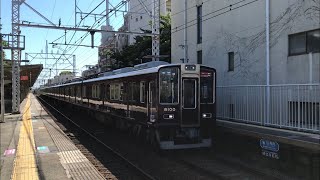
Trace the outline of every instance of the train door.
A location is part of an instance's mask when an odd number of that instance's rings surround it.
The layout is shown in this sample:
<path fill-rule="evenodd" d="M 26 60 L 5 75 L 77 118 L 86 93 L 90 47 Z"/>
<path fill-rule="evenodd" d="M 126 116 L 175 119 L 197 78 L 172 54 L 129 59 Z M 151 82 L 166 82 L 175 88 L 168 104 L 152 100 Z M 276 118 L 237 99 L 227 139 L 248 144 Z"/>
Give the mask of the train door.
<path fill-rule="evenodd" d="M 184 126 L 190 126 L 199 125 L 199 114 L 198 95 L 198 79 L 194 78 L 183 78 L 182 81 L 182 120 L 181 124 Z"/>
<path fill-rule="evenodd" d="M 148 121 L 153 122 L 155 122 L 156 116 L 156 103 L 155 105 L 156 92 L 155 83 L 154 81 L 150 81 L 148 87 L 148 102 L 147 100 L 148 104 Z"/>

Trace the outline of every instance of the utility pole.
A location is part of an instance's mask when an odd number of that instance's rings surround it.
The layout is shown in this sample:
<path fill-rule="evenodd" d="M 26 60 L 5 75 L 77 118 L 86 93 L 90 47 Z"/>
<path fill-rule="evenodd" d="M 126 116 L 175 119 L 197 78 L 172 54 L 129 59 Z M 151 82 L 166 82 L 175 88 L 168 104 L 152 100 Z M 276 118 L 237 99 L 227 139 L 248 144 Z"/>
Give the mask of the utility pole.
<path fill-rule="evenodd" d="M 2 8 L 1 5 L 1 0 L 0 1 L 0 54 L 1 52 L 0 57 L 1 73 L 1 77 L 0 81 L 1 85 L 1 113 L 0 122 L 4 122 L 5 105 L 4 100 L 4 72 L 3 49 L 2 36 L 2 32 L 1 15 L 1 11 L 2 13 L 1 8 Z"/>
<path fill-rule="evenodd" d="M 4 64 L 3 51 L 2 34 L 1 32 L 2 26 L 0 21 L 0 48 L 1 48 L 0 52 L 1 52 L 0 56 L 1 72 L 1 83 L 0 81 L 1 85 L 1 117 L 0 122 L 4 122 L 5 105 L 4 100 Z"/>
<path fill-rule="evenodd" d="M 182 63 L 188 63 L 188 41 L 187 26 L 187 8 L 188 10 L 187 4 L 187 0 L 185 0 L 184 7 L 185 8 L 184 15 L 184 62 Z"/>
<path fill-rule="evenodd" d="M 48 56 L 48 41 L 46 40 L 45 52 L 46 54 L 45 62 L 45 66 L 43 67 L 47 67 L 46 62 L 47 64 Z"/>

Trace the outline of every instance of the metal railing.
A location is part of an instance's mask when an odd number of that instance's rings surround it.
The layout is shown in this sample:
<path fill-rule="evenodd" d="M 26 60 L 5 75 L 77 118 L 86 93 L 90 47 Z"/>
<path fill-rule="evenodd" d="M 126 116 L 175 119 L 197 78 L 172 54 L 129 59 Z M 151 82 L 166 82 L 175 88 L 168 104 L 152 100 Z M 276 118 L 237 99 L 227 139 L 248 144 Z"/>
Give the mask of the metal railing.
<path fill-rule="evenodd" d="M 270 126 L 301 131 L 316 133 L 320 133 L 320 84 L 292 84 L 288 85 L 273 85 L 269 86 L 259 85 L 235 86 L 225 86 L 217 87 L 217 119 L 229 120 L 265 126 Z"/>

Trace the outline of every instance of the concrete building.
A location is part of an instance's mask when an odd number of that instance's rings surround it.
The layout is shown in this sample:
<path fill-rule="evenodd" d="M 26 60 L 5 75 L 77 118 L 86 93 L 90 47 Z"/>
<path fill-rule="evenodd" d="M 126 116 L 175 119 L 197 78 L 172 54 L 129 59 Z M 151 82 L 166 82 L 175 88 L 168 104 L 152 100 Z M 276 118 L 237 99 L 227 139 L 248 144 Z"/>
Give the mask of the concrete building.
<path fill-rule="evenodd" d="M 129 39 L 129 36 L 125 34 L 117 34 L 116 37 L 116 50 L 118 51 L 122 51 L 123 48 L 129 44 L 128 37 Z M 119 31 L 124 31 L 122 32 L 129 31 L 129 15 L 127 14 L 122 18 L 124 18 L 124 22 L 122 26 L 117 30 Z"/>
<path fill-rule="evenodd" d="M 129 1 L 128 14 L 128 27 L 129 31 L 134 32 L 140 32 L 142 28 L 143 29 L 147 30 L 151 30 L 151 26 L 150 22 L 152 21 L 151 17 L 153 4 L 153 0 L 131 0 Z M 160 0 L 160 13 L 161 15 L 165 15 L 171 12 L 171 0 Z M 135 43 L 134 35 L 130 35 L 129 38 L 129 44 L 131 44 Z M 177 1 L 177 5 L 179 1 Z"/>
<path fill-rule="evenodd" d="M 266 70 L 268 58 L 266 54 L 269 50 L 270 84 L 295 84 L 320 83 L 320 26 L 319 22 L 320 14 L 320 0 L 283 0 L 279 1 L 275 0 L 270 0 L 269 8 L 267 8 L 267 0 L 252 1 L 226 0 L 222 1 L 214 0 L 210 1 L 200 0 L 187 0 L 187 10 L 185 11 L 184 1 L 172 1 L 172 62 L 180 62 L 184 59 L 185 43 L 186 40 L 188 62 L 193 63 L 197 62 L 217 68 L 217 85 L 252 85 L 254 84 L 263 85 L 267 84 L 267 70 Z M 266 36 L 269 35 L 269 49 L 266 43 Z M 185 34 L 185 12 L 186 14 L 187 29 Z M 266 24 L 269 24 L 269 30 L 266 35 Z M 269 23 L 265 22 L 269 19 Z"/>
<path fill-rule="evenodd" d="M 320 0 L 213 0 L 209 1 L 203 0 L 187 0 L 185 1 L 172 1 L 172 39 L 171 43 L 172 49 L 172 63 L 187 62 L 205 64 L 217 69 L 217 119 L 242 122 L 301 131 L 320 132 L 320 20 Z"/>
<path fill-rule="evenodd" d="M 69 73 L 61 73 L 57 76 L 53 76 L 55 77 L 52 79 L 48 79 L 48 85 L 57 84 L 61 84 L 66 82 L 75 78 L 75 76 L 70 72 L 71 73 L 67 72 Z"/>

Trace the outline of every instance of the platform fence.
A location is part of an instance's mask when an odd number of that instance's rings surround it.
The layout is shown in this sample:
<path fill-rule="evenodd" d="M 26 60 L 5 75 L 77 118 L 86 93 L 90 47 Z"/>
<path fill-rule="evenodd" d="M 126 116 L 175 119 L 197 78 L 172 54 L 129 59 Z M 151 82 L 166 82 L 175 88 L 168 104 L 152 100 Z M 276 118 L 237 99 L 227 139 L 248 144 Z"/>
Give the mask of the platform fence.
<path fill-rule="evenodd" d="M 259 85 L 233 86 L 223 86 L 217 87 L 217 118 L 219 119 L 266 126 L 281 128 L 314 133 L 320 133 L 320 84 L 287 84 L 285 85 L 269 85 L 271 86 Z"/>

